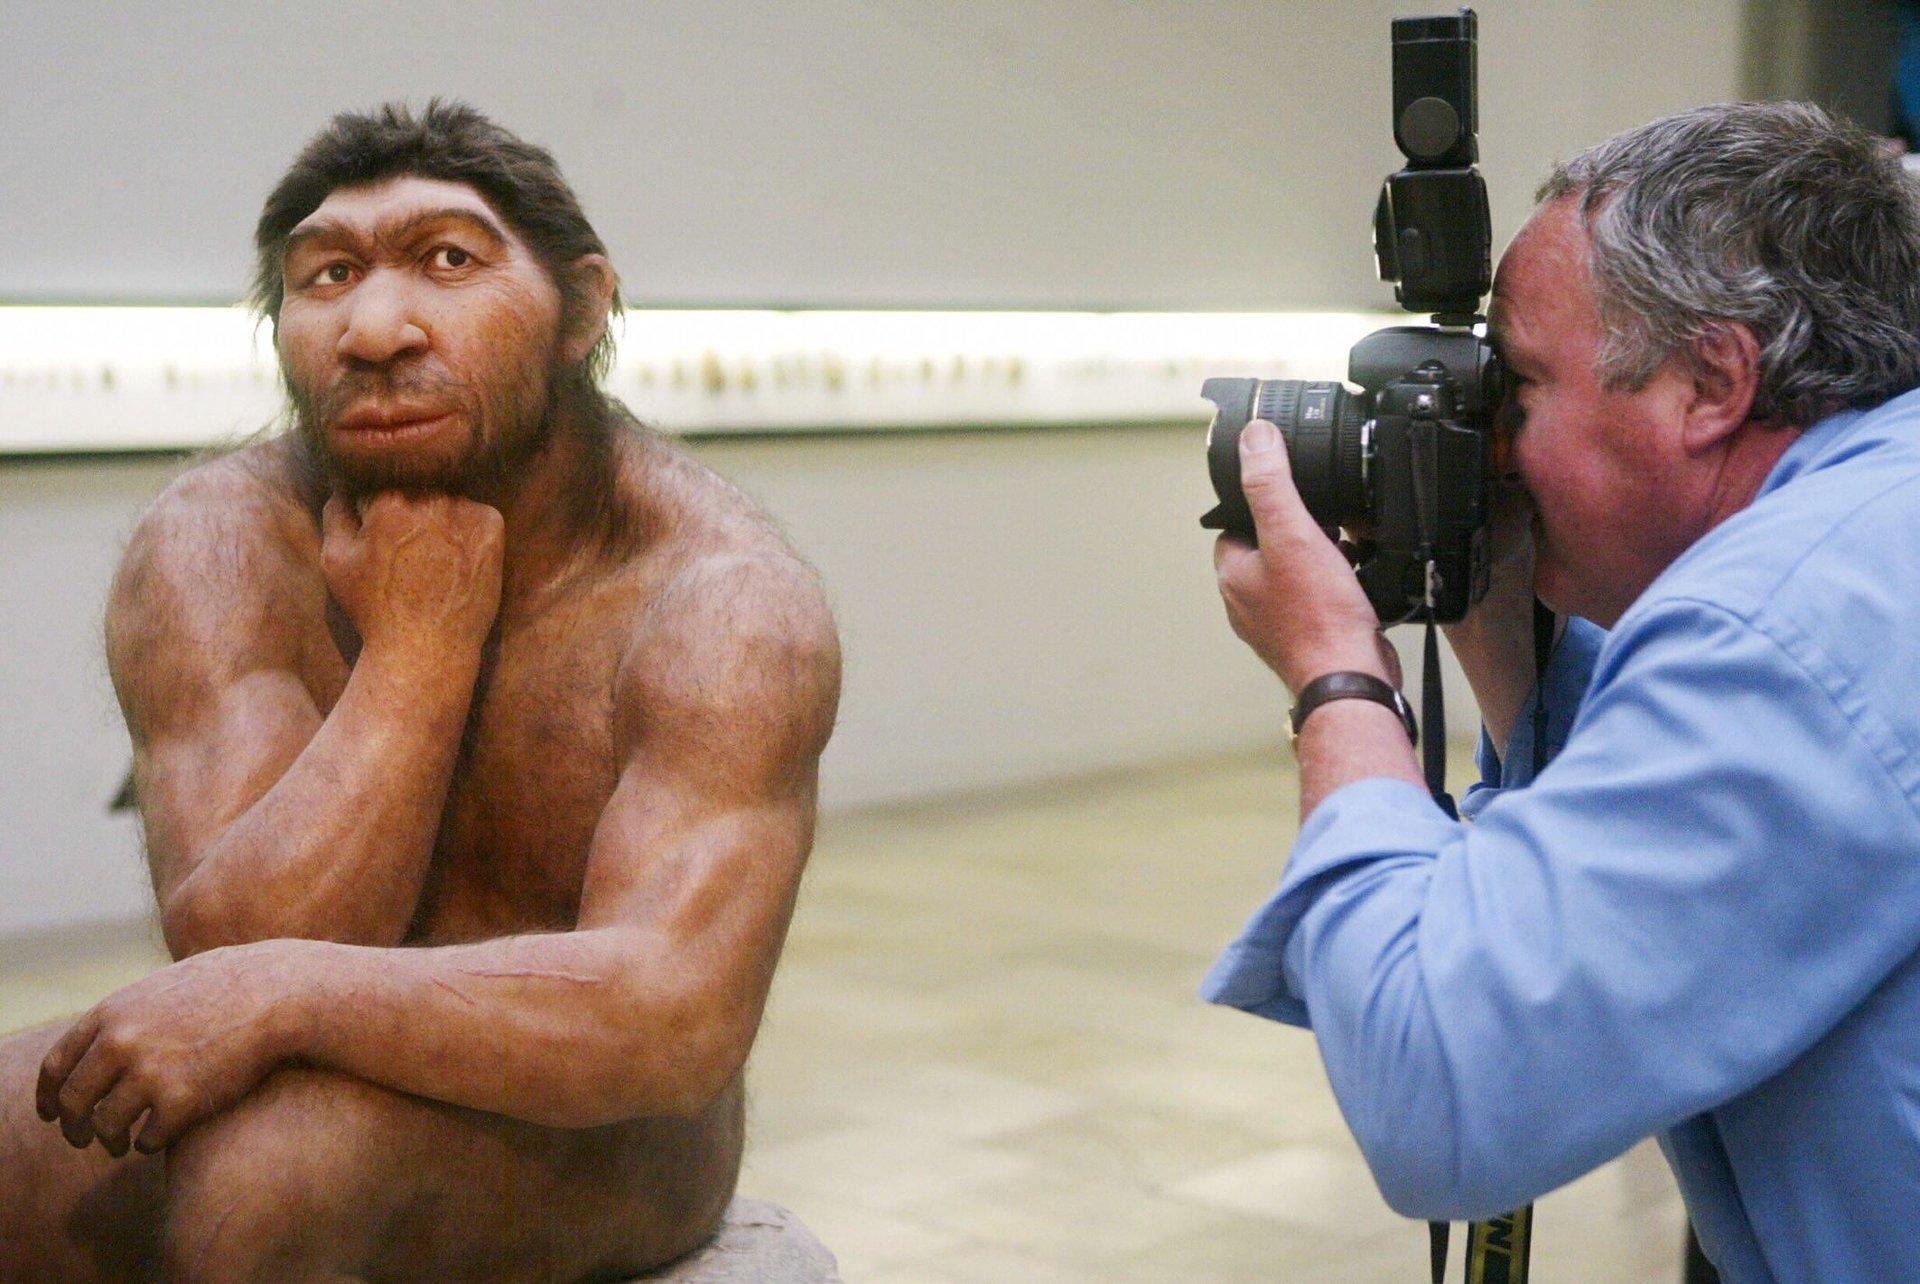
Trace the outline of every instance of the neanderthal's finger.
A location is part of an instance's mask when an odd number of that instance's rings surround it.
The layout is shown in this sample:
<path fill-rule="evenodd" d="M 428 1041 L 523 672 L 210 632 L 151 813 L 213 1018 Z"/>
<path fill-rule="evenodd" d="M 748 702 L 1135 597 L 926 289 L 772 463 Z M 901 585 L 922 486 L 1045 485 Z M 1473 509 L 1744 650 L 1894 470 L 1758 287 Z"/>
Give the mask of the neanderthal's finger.
<path fill-rule="evenodd" d="M 322 511 L 322 526 L 323 538 L 329 541 L 339 541 L 352 537 L 359 525 L 359 518 L 352 503 L 336 492 L 327 499 Z"/>
<path fill-rule="evenodd" d="M 58 1039 L 42 1061 L 36 1085 L 36 1109 L 43 1121 L 52 1122 L 60 1116 L 59 1096 L 61 1088 L 92 1042 L 98 1030 L 99 1018 L 95 1012 L 89 1012 L 82 1017 Z"/>
<path fill-rule="evenodd" d="M 97 1038 L 67 1077 L 58 1094 L 62 1131 L 69 1143 L 77 1147 L 84 1147 L 94 1139 L 92 1117 L 94 1108 L 110 1091 L 125 1069 L 120 1059 L 107 1053 Z"/>
<path fill-rule="evenodd" d="M 108 1153 L 117 1158 L 127 1154 L 133 1124 L 150 1105 L 147 1089 L 133 1075 L 123 1075 L 92 1110 L 92 1125 L 94 1133 Z"/>
<path fill-rule="evenodd" d="M 144 1154 L 158 1153 L 171 1143 L 194 1119 L 181 1101 L 156 1098 L 133 1143 L 135 1149 Z"/>

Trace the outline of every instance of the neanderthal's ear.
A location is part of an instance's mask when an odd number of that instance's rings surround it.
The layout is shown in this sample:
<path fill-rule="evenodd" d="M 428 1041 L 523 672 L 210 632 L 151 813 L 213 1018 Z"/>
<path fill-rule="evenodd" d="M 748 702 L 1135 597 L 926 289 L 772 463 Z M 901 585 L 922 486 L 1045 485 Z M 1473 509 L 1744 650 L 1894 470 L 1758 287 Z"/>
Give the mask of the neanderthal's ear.
<path fill-rule="evenodd" d="M 571 294 L 577 305 L 567 320 L 568 328 L 563 353 L 565 364 L 571 365 L 584 359 L 605 332 L 618 279 L 608 258 L 598 253 L 581 256 L 568 265 L 572 288 Z"/>
<path fill-rule="evenodd" d="M 1716 321 L 1694 346 L 1693 391 L 1684 426 L 1684 443 L 1690 451 L 1713 449 L 1750 420 L 1758 388 L 1760 347 L 1750 328 L 1739 321 Z"/>

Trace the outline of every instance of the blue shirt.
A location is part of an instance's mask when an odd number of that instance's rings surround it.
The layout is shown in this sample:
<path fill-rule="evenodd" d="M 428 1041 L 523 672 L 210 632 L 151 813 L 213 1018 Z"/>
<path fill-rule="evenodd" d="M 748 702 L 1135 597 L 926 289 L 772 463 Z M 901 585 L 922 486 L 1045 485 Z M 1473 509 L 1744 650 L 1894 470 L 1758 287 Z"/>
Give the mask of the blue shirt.
<path fill-rule="evenodd" d="M 1531 699 L 1544 701 L 1547 767 L 1531 779 L 1533 714 L 1523 710 L 1503 764 L 1483 751 L 1484 781 L 1463 800 L 1468 823 L 1450 821 L 1417 787 L 1391 779 L 1358 780 L 1328 796 L 1304 824 L 1279 889 L 1207 976 L 1206 998 L 1315 1031 L 1333 1090 L 1389 1204 L 1408 1217 L 1482 1218 L 1528 1202 L 1659 1133 L 1707 1253 L 1730 1281 L 1920 1281 L 1920 421 L 1920 391 L 1818 423 L 1787 449 L 1752 504 L 1696 542 L 1653 583 L 1608 633 L 1575 620 Z"/>

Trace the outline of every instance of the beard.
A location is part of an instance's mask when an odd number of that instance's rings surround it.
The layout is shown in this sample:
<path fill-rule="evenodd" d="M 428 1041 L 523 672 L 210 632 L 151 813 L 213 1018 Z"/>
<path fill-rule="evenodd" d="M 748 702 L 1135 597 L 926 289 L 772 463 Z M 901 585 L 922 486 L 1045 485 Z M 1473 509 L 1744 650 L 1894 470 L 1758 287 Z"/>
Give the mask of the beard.
<path fill-rule="evenodd" d="M 352 499 L 388 490 L 466 494 L 496 490 L 547 444 L 554 430 L 555 393 L 565 374 L 549 352 L 543 358 L 495 368 L 486 382 L 478 385 L 461 380 L 425 359 L 382 365 L 354 364 L 324 390 L 300 381 L 282 364 L 282 376 L 298 438 L 331 487 Z M 464 440 L 452 446 L 432 440 L 411 448 L 346 454 L 335 449 L 329 428 L 349 407 L 366 400 L 424 403 L 454 412 L 468 426 Z"/>

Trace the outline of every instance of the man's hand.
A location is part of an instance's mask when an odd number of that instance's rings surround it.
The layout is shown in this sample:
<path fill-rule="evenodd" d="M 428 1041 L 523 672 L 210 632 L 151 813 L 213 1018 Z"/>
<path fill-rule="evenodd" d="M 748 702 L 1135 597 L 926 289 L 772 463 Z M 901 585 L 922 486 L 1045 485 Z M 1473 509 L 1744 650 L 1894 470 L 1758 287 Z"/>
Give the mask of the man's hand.
<path fill-rule="evenodd" d="M 1234 630 L 1296 694 L 1311 679 L 1336 670 L 1368 672 L 1399 685 L 1398 658 L 1379 630 L 1377 616 L 1342 552 L 1307 512 L 1292 480 L 1286 451 L 1273 424 L 1257 420 L 1249 423 L 1240 436 L 1243 491 L 1255 520 L 1258 548 L 1228 533 L 1218 538 L 1214 560 L 1220 588 Z"/>
<path fill-rule="evenodd" d="M 1493 557 L 1488 594 L 1459 622 L 1445 626 L 1443 631 L 1476 696 L 1487 731 L 1497 753 L 1504 757 L 1511 730 L 1536 678 L 1533 650 L 1534 548 L 1532 532 L 1533 507 L 1530 497 L 1515 477 L 1496 477 L 1492 490 L 1492 511 L 1488 535 Z"/>
<path fill-rule="evenodd" d="M 42 1064 L 37 1085 L 37 1109 L 44 1121 L 58 1122 L 68 1142 L 81 1149 L 96 1139 L 116 1158 L 132 1147 L 149 1154 L 164 1148 L 195 1123 L 236 1103 L 288 1054 L 292 1038 L 279 1019 L 296 979 L 301 942 L 276 941 L 207 951 L 163 969 L 111 995 L 81 1017 L 51 1049 Z M 135 1141 L 132 1130 L 143 1114 L 147 1117 Z"/>
<path fill-rule="evenodd" d="M 428 655 L 450 646 L 479 646 L 492 626 L 500 599 L 505 526 L 499 511 L 485 504 L 453 495 L 413 495 L 386 490 L 356 505 L 337 493 L 328 500 L 323 512 L 322 564 L 327 585 L 369 647 L 390 643 Z"/>

